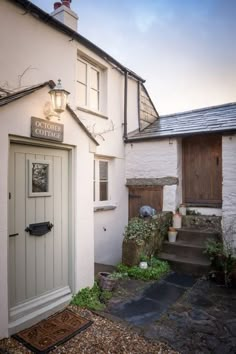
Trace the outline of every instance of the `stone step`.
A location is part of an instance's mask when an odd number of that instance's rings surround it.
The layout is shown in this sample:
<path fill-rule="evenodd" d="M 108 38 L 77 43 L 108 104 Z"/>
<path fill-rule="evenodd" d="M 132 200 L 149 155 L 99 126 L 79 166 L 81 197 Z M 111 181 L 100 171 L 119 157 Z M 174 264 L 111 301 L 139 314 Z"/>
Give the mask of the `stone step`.
<path fill-rule="evenodd" d="M 207 229 L 200 229 L 202 230 L 191 228 L 180 228 L 182 229 L 177 229 L 178 233 L 177 236 L 177 240 L 179 241 L 183 241 L 183 242 L 204 247 L 207 240 L 208 239 L 219 240 L 219 233 L 215 231 L 210 231 Z"/>
<path fill-rule="evenodd" d="M 206 261 L 210 258 L 205 254 L 204 253 L 205 247 L 203 247 L 199 245 L 197 245 L 180 240 L 175 241 L 177 242 L 171 243 L 167 241 L 163 243 L 163 245 L 162 252 L 170 254 L 173 254 L 177 256 L 184 257 L 185 257 L 189 259 L 195 258 L 194 259 L 206 260 Z"/>
<path fill-rule="evenodd" d="M 171 268 L 178 272 L 183 272 L 181 273 L 196 275 L 196 276 L 203 275 L 208 273 L 210 269 L 210 261 L 197 258 L 191 258 L 191 259 L 184 257 L 177 256 L 173 254 L 170 254 L 162 252 L 157 256 L 161 259 L 169 262 L 171 266 Z"/>
<path fill-rule="evenodd" d="M 182 227 L 198 229 L 204 229 L 214 231 L 220 233 L 222 232 L 221 223 L 222 217 L 220 216 L 197 215 L 196 215 L 185 215 L 187 216 L 182 216 Z"/>

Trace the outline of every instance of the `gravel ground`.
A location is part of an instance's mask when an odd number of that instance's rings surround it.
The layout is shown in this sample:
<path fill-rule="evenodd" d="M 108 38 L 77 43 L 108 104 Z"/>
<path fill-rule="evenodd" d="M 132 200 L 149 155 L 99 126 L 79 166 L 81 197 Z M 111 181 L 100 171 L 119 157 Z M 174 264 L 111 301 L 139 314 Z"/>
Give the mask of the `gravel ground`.
<path fill-rule="evenodd" d="M 160 342 L 150 341 L 145 339 L 133 330 L 126 327 L 121 324 L 110 321 L 87 310 L 81 309 L 75 306 L 69 306 L 70 309 L 87 318 L 93 321 L 93 324 L 86 330 L 74 337 L 63 345 L 62 345 L 50 352 L 56 354 L 73 354 L 77 353 L 94 354 L 176 354 L 177 352 L 173 350 L 165 344 Z M 28 354 L 33 353 L 15 340 L 11 338 L 0 341 L 0 353 L 13 354 Z"/>

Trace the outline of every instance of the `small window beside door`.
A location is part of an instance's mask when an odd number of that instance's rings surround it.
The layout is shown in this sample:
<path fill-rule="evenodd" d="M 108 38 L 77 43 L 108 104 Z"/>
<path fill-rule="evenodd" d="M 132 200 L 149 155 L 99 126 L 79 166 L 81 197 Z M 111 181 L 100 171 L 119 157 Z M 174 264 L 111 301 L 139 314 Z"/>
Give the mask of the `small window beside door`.
<path fill-rule="evenodd" d="M 94 202 L 100 204 L 104 202 L 108 202 L 110 200 L 109 191 L 110 184 L 109 181 L 109 171 L 110 161 L 101 159 L 95 159 L 94 162 Z"/>

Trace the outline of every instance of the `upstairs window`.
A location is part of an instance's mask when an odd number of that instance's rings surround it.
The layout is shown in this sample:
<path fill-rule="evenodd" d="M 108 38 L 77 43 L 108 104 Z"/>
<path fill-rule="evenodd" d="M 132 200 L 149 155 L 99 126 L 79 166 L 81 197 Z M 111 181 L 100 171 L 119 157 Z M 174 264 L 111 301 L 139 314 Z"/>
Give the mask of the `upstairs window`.
<path fill-rule="evenodd" d="M 79 106 L 85 108 L 96 111 L 100 111 L 101 109 L 100 88 L 101 90 L 101 70 L 94 65 L 81 59 L 78 59 L 78 77 L 77 81 L 78 87 L 78 102 Z"/>

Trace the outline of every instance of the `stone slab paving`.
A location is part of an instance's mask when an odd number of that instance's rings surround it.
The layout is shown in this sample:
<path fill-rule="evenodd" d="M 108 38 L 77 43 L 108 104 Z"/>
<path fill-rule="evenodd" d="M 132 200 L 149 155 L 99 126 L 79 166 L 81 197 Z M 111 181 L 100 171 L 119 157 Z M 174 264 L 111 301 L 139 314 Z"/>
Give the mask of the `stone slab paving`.
<path fill-rule="evenodd" d="M 204 279 L 194 279 L 188 276 L 179 277 L 176 273 L 173 273 L 164 280 L 153 283 L 147 287 L 139 288 L 140 292 L 133 292 L 134 296 L 132 300 L 127 301 L 127 298 L 121 296 L 120 302 L 117 296 L 111 301 L 108 308 L 108 312 L 130 323 L 139 328 L 146 337 L 167 343 L 180 352 L 184 354 L 236 354 L 236 290 L 224 288 L 217 285 Z"/>
<path fill-rule="evenodd" d="M 172 273 L 164 279 L 154 283 L 146 288 L 140 293 L 128 300 L 118 303 L 110 302 L 109 307 L 109 312 L 113 315 L 118 317 L 136 326 L 143 326 L 150 323 L 150 321 L 158 320 L 165 311 L 183 295 L 187 288 L 193 285 L 196 280 L 192 276 L 186 275 L 179 275 L 175 273 Z"/>

